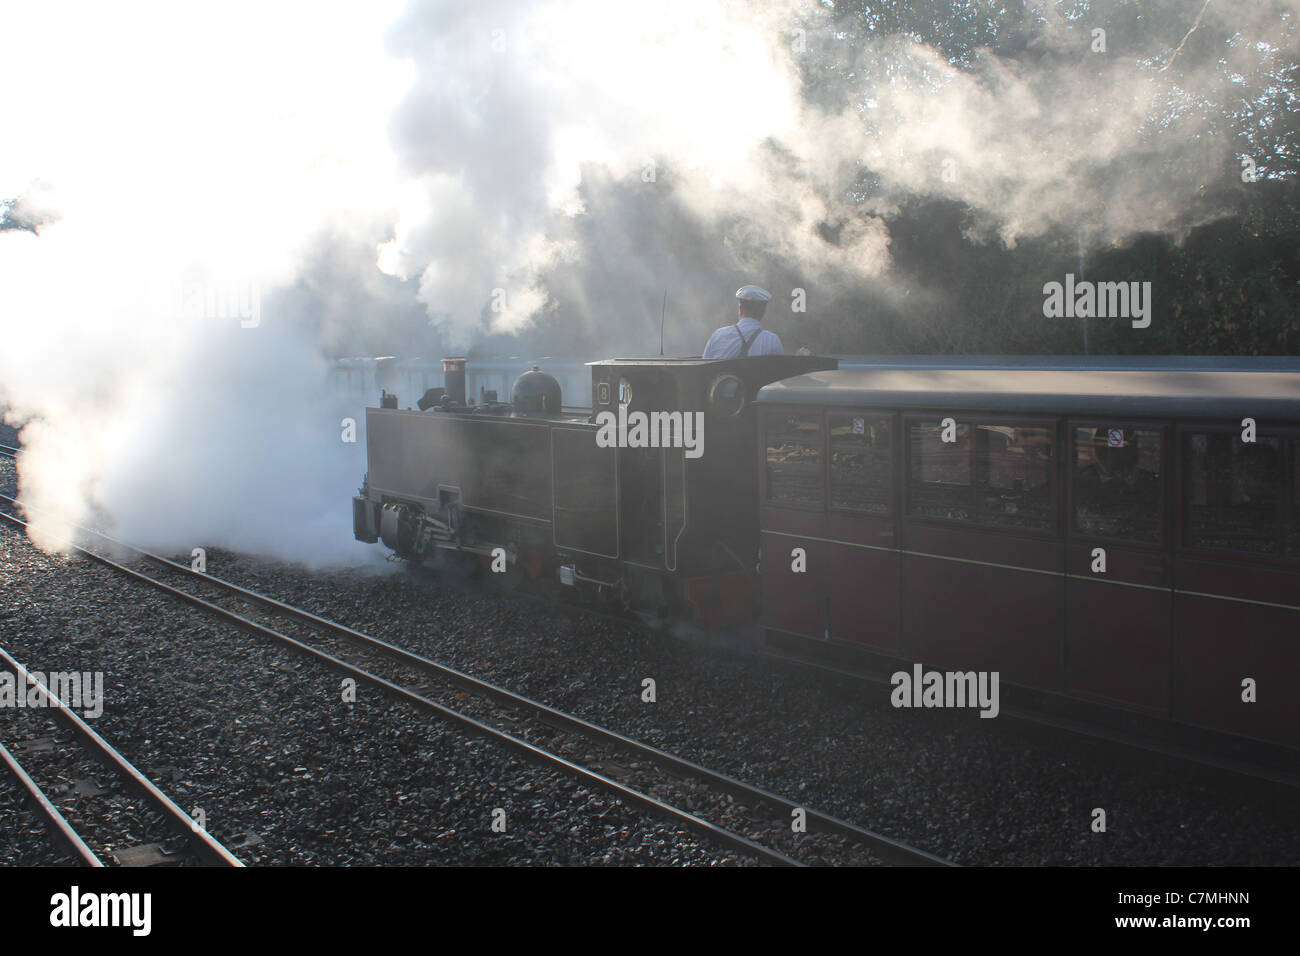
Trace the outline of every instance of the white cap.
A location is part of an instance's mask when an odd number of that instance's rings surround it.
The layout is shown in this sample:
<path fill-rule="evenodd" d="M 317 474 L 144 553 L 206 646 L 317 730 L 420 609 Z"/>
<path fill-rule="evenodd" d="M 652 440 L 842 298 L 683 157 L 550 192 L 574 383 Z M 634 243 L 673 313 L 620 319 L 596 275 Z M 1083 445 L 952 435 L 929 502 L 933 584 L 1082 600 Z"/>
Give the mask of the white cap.
<path fill-rule="evenodd" d="M 772 295 L 762 288 L 755 285 L 745 285 L 738 289 L 735 295 L 736 299 L 744 301 L 770 302 L 773 298 Z"/>

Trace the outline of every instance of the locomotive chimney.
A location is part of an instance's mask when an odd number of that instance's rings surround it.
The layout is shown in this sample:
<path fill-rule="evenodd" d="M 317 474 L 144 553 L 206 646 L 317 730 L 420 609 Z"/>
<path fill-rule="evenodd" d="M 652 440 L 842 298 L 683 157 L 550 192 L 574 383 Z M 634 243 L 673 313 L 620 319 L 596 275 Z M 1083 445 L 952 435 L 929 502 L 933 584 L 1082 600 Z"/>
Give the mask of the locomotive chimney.
<path fill-rule="evenodd" d="M 445 393 L 447 398 L 452 402 L 464 406 L 466 399 L 466 365 L 467 359 L 463 357 L 448 358 L 444 357 L 442 361 L 443 365 Z"/>

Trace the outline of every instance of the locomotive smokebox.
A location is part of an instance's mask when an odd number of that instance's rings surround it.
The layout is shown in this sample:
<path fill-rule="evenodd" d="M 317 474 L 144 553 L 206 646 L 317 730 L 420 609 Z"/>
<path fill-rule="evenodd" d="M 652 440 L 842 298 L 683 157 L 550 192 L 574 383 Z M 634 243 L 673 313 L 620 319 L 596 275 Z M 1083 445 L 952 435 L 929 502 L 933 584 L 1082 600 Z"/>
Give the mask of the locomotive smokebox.
<path fill-rule="evenodd" d="M 560 385 L 556 378 L 549 374 L 541 371 L 535 364 L 532 369 L 519 376 L 514 383 L 512 390 L 511 404 L 515 415 L 560 415 L 562 394 Z"/>
<path fill-rule="evenodd" d="M 445 394 L 449 401 L 464 406 L 466 399 L 466 367 L 467 359 L 463 357 L 457 357 L 449 358 L 445 357 L 441 360 L 443 365 Z"/>

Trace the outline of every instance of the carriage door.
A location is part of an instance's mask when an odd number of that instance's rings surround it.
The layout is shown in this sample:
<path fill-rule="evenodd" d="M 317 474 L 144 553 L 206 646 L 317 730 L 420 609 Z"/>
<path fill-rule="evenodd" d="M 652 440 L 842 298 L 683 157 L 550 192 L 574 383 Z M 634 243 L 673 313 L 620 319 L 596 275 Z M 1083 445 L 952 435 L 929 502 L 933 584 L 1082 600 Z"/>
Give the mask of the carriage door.
<path fill-rule="evenodd" d="M 1070 691 L 1154 713 L 1168 714 L 1171 696 L 1170 677 L 1173 569 L 1168 540 L 1173 531 L 1166 513 L 1169 502 L 1169 430 L 1165 426 L 1112 421 L 1078 420 L 1069 422 L 1065 675 Z"/>

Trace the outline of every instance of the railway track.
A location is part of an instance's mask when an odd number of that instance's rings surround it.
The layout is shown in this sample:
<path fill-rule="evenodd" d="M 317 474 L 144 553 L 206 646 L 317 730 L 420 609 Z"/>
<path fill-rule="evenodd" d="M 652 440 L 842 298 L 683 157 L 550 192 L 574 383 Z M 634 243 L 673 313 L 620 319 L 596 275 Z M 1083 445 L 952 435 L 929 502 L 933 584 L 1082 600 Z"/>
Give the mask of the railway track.
<path fill-rule="evenodd" d="M 49 717 L 45 728 L 33 732 L 30 728 L 11 741 L 30 766 L 25 766 L 12 749 L 0 741 L 0 760 L 28 795 L 29 806 L 42 816 L 52 835 L 78 863 L 92 867 L 114 866 L 179 865 L 192 862 L 214 866 L 239 867 L 243 865 L 230 851 L 199 826 L 157 786 L 75 713 L 74 709 L 1 647 L 0 668 L 15 676 L 17 687 L 26 690 L 23 723 L 40 720 L 38 715 Z M 108 781 L 85 771 L 91 760 L 109 772 L 116 785 L 100 786 Z M 146 841 L 134 832 L 138 826 L 141 832 L 171 831 L 172 840 Z M 85 821 L 83 835 L 67 817 Z M 49 733 L 49 722 L 60 724 L 64 733 Z M 124 799 L 126 793 L 134 797 L 134 807 Z M 47 781 L 43 787 L 37 778 Z"/>
<path fill-rule="evenodd" d="M 1131 731 L 1104 728 L 1095 723 L 1004 703 L 1002 713 L 1006 729 L 1035 734 L 1048 741 L 1087 739 L 1116 747 L 1119 758 L 1146 761 L 1154 757 L 1215 779 L 1220 775 L 1269 783 L 1291 790 L 1300 787 L 1300 775 L 1249 760 L 1220 756 L 1194 747 L 1166 742 Z M 888 687 L 889 673 L 872 671 L 862 667 L 847 666 L 777 648 L 769 648 L 760 655 L 778 665 L 800 670 L 813 670 L 839 678 Z M 576 610 L 614 619 L 624 623 L 637 623 L 658 630 L 662 629 L 644 620 L 582 606 Z M 543 596 L 517 592 L 518 597 L 549 603 L 557 603 Z M 620 776 L 626 769 L 615 761 L 608 765 L 611 776 Z M 779 804 L 766 804 L 771 811 L 778 810 Z M 795 809 L 792 801 L 783 808 Z M 669 769 L 673 773 L 681 773 L 680 769 Z M 0 455 L 7 450 L 0 446 Z"/>
<path fill-rule="evenodd" d="M 525 760 L 565 773 L 586 786 L 604 790 L 620 800 L 766 863 L 793 865 L 824 862 L 868 864 L 943 866 L 952 864 L 932 854 L 718 772 L 347 627 L 89 529 L 80 530 L 152 564 L 169 583 L 75 544 L 79 553 L 264 638 L 314 660 L 347 677 L 510 750 Z M 8 522 L 25 527 L 25 522 L 15 514 L 0 514 Z M 0 495 L 10 507 L 21 507 L 15 499 Z"/>

